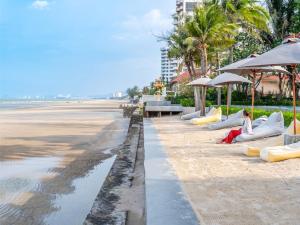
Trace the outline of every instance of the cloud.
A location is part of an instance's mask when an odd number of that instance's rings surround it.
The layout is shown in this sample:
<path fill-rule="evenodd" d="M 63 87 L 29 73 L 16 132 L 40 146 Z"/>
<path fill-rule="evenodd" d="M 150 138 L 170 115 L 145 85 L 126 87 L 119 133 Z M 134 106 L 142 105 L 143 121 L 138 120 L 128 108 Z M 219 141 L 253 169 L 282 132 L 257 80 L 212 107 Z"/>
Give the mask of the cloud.
<path fill-rule="evenodd" d="M 33 2 L 32 5 L 33 8 L 41 10 L 45 9 L 49 7 L 49 2 L 45 0 L 37 0 Z"/>
<path fill-rule="evenodd" d="M 119 34 L 113 36 L 113 38 L 119 40 L 134 39 L 138 39 L 151 35 L 158 35 L 171 29 L 172 27 L 172 20 L 171 16 L 167 16 L 163 15 L 161 11 L 158 9 L 153 9 L 141 16 L 135 16 L 131 15 L 126 18 L 121 24 L 121 26 L 124 31 L 123 33 Z"/>
<path fill-rule="evenodd" d="M 129 16 L 122 24 L 123 27 L 130 30 L 139 30 L 143 29 L 155 31 L 162 31 L 170 28 L 172 24 L 172 18 L 168 16 L 164 16 L 159 9 L 154 9 L 141 16 L 142 17 L 133 16 Z"/>

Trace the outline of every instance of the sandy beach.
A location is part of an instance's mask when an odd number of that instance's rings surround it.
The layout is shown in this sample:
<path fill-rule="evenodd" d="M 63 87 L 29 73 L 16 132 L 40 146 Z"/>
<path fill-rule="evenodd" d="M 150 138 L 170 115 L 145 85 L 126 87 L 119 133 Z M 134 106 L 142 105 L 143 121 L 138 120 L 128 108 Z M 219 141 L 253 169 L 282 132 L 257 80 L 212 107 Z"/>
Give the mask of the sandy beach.
<path fill-rule="evenodd" d="M 291 160 L 273 164 L 265 162 L 257 158 L 249 158 L 243 155 L 243 151 L 250 146 L 256 147 L 273 146 L 282 144 L 282 137 L 275 137 L 257 141 L 230 145 L 219 145 L 215 144 L 217 139 L 221 138 L 227 130 L 211 131 L 204 127 L 192 125 L 188 122 L 181 121 L 178 117 L 165 117 L 150 119 L 149 122 L 153 124 L 157 131 L 162 145 L 167 153 L 168 159 L 182 184 L 185 193 L 197 215 L 202 225 L 231 225 L 235 224 L 248 225 L 294 225 L 299 224 L 300 218 L 299 210 L 300 202 L 300 159 Z"/>
<path fill-rule="evenodd" d="M 104 180 L 114 160 L 114 148 L 123 143 L 128 127 L 128 120 L 123 118 L 119 108 L 120 102 L 114 101 L 88 101 L 50 102 L 15 108 L 2 108 L 0 114 L 0 221 L 0 225 L 15 224 L 29 225 L 40 224 L 73 224 L 71 220 L 75 214 L 75 219 L 82 220 L 79 224 L 83 222 L 92 205 L 95 198 L 101 186 L 101 179 Z M 64 211 L 66 207 L 74 211 Z M 77 211 L 82 214 L 77 216 Z"/>

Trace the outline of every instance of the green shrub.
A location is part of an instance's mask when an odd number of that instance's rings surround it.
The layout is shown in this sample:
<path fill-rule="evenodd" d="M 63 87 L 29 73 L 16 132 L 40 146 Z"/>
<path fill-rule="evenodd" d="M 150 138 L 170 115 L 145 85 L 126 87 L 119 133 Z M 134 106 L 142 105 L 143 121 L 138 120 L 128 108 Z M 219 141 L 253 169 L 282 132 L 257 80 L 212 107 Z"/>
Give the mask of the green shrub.
<path fill-rule="evenodd" d="M 185 98 L 180 100 L 180 104 L 184 107 L 194 107 L 195 106 L 194 101 L 194 99 L 190 98 Z"/>
<path fill-rule="evenodd" d="M 254 109 L 254 118 L 252 119 L 256 119 L 264 115 L 269 116 L 274 112 L 277 112 L 281 110 L 268 110 L 258 109 Z M 283 114 L 285 126 L 289 126 L 293 120 L 293 112 L 283 112 Z M 229 110 L 229 114 L 232 114 L 237 112 L 243 109 L 239 107 L 230 107 Z M 226 106 L 222 106 L 222 112 L 225 116 L 227 110 Z M 251 112 L 251 108 L 244 108 L 248 111 Z M 297 114 L 297 119 L 300 120 L 300 114 Z"/>
<path fill-rule="evenodd" d="M 206 107 L 210 107 L 214 105 L 214 102 L 212 101 L 208 101 L 207 99 L 206 103 Z"/>

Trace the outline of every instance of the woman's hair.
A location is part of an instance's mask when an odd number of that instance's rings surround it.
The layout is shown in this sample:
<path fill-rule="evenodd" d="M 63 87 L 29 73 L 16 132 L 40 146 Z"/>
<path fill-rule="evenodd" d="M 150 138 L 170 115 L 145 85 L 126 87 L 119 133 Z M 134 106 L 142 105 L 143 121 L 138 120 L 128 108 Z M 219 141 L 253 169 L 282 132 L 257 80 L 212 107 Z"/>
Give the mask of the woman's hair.
<path fill-rule="evenodd" d="M 246 109 L 245 111 L 244 109 L 243 114 L 245 117 L 250 117 L 250 115 L 248 111 Z"/>

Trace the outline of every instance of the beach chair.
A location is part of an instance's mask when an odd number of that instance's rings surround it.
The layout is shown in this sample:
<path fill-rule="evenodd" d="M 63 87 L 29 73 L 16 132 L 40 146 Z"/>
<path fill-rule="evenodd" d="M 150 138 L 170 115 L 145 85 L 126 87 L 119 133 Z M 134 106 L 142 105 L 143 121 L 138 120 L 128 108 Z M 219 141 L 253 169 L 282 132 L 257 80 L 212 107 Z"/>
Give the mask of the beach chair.
<path fill-rule="evenodd" d="M 259 157 L 259 156 L 264 160 L 270 162 L 276 162 L 300 157 L 300 143 L 295 143 L 297 144 L 293 144 L 284 146 L 269 147 L 262 149 L 253 147 L 249 147 L 246 151 L 245 154 L 250 157 Z M 294 123 L 293 121 L 287 129 L 285 133 L 290 134 L 294 134 Z M 297 120 L 297 130 L 296 134 L 300 134 L 300 121 Z"/>
<path fill-rule="evenodd" d="M 267 147 L 261 150 L 260 153 L 260 158 L 265 161 L 270 162 L 277 162 L 286 160 L 291 159 L 300 158 L 300 142 L 289 145 L 283 146 Z"/>
<path fill-rule="evenodd" d="M 258 118 L 252 122 L 252 127 L 253 129 L 260 126 L 261 125 L 267 122 L 268 118 L 265 114 L 264 116 L 262 116 Z"/>
<path fill-rule="evenodd" d="M 181 116 L 181 119 L 184 120 L 190 120 L 195 118 L 199 118 L 201 117 L 201 113 L 200 111 L 196 111 L 196 112 L 188 114 Z M 206 115 L 207 116 L 209 116 L 213 114 L 213 112 L 217 109 L 214 107 L 212 107 Z"/>
<path fill-rule="evenodd" d="M 244 153 L 246 155 L 249 157 L 259 157 L 262 149 L 260 148 L 254 147 L 250 147 L 246 149 Z M 288 134 L 294 134 L 294 123 L 293 121 L 287 129 L 286 129 L 285 133 Z M 300 133 L 300 121 L 296 120 L 297 128 L 296 134 L 299 135 Z M 271 147 L 273 148 L 280 149 L 281 147 L 285 147 L 281 149 L 286 149 L 285 146 L 278 146 L 276 147 Z M 278 151 L 278 154 L 275 155 L 279 156 L 280 155 Z M 289 155 L 291 155 L 291 152 L 289 152 Z M 285 153 L 284 156 L 285 157 L 286 157 Z"/>
<path fill-rule="evenodd" d="M 192 119 L 191 122 L 192 124 L 197 125 L 205 125 L 207 124 L 221 121 L 222 116 L 222 112 L 221 108 L 215 109 L 214 107 L 205 117 L 197 118 Z"/>
<path fill-rule="evenodd" d="M 238 112 L 229 116 L 227 120 L 223 121 L 222 121 L 215 123 L 209 125 L 208 128 L 212 130 L 216 130 L 221 129 L 235 127 L 243 125 L 244 120 L 243 115 L 243 110 L 242 110 Z"/>
<path fill-rule="evenodd" d="M 187 115 L 182 115 L 181 118 L 183 120 L 190 120 L 196 118 L 200 118 L 200 116 L 201 112 L 199 111 L 195 111 L 197 112 L 186 114 Z"/>
<path fill-rule="evenodd" d="M 235 127 L 242 126 L 244 122 L 243 111 L 244 110 L 242 110 L 238 112 L 229 116 L 226 120 L 218 122 L 218 123 L 211 124 L 207 127 L 212 130 L 217 130 L 226 128 L 230 128 Z M 252 124 L 253 129 L 259 126 L 264 123 L 268 120 L 268 118 L 267 116 L 263 116 L 253 121 Z"/>
<path fill-rule="evenodd" d="M 288 128 L 287 127 L 286 133 L 292 135 L 294 135 L 294 121 L 292 121 L 292 122 Z M 300 121 L 298 120 L 296 120 L 296 129 L 297 127 L 296 131 L 296 135 L 299 135 L 300 133 Z"/>
<path fill-rule="evenodd" d="M 271 114 L 271 115 L 265 123 L 263 123 L 259 126 L 253 129 L 253 134 L 249 134 L 245 133 L 238 136 L 235 141 L 240 142 L 250 141 L 268 137 L 277 136 L 283 134 L 285 129 L 284 128 L 284 120 L 282 112 L 276 112 Z"/>

